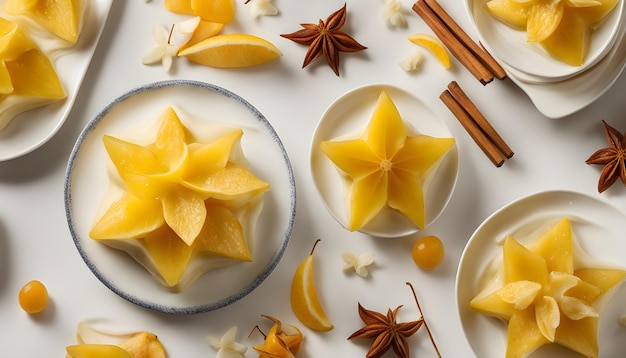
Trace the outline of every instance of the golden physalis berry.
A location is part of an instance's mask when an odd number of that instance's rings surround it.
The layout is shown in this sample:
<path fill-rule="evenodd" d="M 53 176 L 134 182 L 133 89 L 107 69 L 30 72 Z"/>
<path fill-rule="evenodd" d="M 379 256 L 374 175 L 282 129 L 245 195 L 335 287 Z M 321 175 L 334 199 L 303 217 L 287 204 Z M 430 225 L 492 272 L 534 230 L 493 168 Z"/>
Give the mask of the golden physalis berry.
<path fill-rule="evenodd" d="M 412 258 L 416 265 L 422 269 L 427 270 L 433 269 L 439 265 L 443 259 L 444 255 L 444 247 L 442 241 L 436 236 L 425 236 L 417 240 L 412 247 Z"/>
<path fill-rule="evenodd" d="M 18 297 L 19 303 L 22 309 L 26 312 L 31 314 L 40 312 L 44 310 L 47 305 L 48 301 L 48 293 L 46 288 L 44 284 L 36 280 L 32 280 L 22 287 L 19 293 Z"/>

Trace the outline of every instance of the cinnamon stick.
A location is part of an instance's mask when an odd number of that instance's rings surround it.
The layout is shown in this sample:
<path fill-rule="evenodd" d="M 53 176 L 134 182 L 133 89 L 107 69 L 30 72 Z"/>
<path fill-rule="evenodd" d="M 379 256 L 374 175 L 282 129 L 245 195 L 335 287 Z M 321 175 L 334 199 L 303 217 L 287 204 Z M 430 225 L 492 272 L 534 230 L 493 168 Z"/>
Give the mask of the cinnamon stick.
<path fill-rule="evenodd" d="M 436 0 L 424 0 L 424 1 L 450 30 L 460 42 L 480 60 L 489 70 L 495 77 L 501 80 L 506 78 L 506 73 L 504 70 L 487 51 L 484 47 L 478 45 L 456 22 Z"/>
<path fill-rule="evenodd" d="M 454 98 L 465 110 L 483 132 L 490 141 L 505 155 L 507 159 L 512 157 L 514 153 L 508 145 L 497 132 L 476 106 L 469 98 L 455 80 L 448 84 L 448 90 Z"/>
<path fill-rule="evenodd" d="M 494 76 L 499 79 L 506 79 L 506 73 L 493 57 L 482 48 L 476 44 L 435 0 L 418 0 L 412 8 L 424 21 L 439 38 L 450 51 L 461 63 L 465 67 L 484 85 L 491 82 Z"/>
<path fill-rule="evenodd" d="M 440 98 L 443 102 L 456 117 L 468 133 L 496 167 L 500 167 L 507 158 L 485 134 L 478 125 L 459 102 L 454 97 L 447 89 L 441 93 Z"/>

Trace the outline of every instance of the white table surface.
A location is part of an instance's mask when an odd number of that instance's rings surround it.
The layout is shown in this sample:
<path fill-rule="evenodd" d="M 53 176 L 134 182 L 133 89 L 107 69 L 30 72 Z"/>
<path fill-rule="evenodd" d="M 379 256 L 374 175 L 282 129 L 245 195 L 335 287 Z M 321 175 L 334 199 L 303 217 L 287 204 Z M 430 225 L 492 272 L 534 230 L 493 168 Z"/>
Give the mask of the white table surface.
<path fill-rule="evenodd" d="M 243 0 L 237 0 L 236 22 L 226 25 L 224 32 L 247 32 L 270 40 L 285 54 L 278 60 L 256 68 L 226 70 L 192 66 L 179 58 L 169 74 L 159 66 L 143 66 L 140 58 L 155 46 L 150 29 L 155 21 L 167 26 L 181 18 L 164 10 L 162 1 L 118 0 L 113 3 L 108 22 L 72 112 L 58 134 L 44 146 L 23 157 L 0 163 L 0 352 L 8 357 L 64 357 L 66 345 L 74 344 L 77 323 L 86 318 L 104 317 L 157 333 L 170 357 L 212 357 L 216 352 L 204 341 L 207 334 L 220 335 L 232 326 L 239 326 L 239 341 L 249 346 L 247 357 L 257 356 L 251 346 L 262 341 L 260 334 L 247 335 L 257 323 L 267 331 L 270 323 L 259 316 L 264 313 L 301 327 L 306 337 L 300 357 L 364 357 L 371 341 L 350 342 L 345 339 L 362 325 L 357 313 L 357 302 L 380 312 L 403 304 L 399 321 L 413 320 L 419 317 L 406 281 L 412 282 L 443 357 L 473 357 L 462 331 L 455 303 L 455 273 L 466 241 L 485 218 L 514 199 L 543 190 L 566 189 L 590 194 L 626 211 L 626 189 L 619 182 L 600 196 L 596 190 L 600 167 L 585 165 L 584 160 L 597 149 L 606 146 L 601 122 L 602 118 L 620 130 L 626 129 L 623 95 L 626 90 L 626 81 L 622 77 L 601 99 L 577 113 L 557 120 L 546 118 L 535 109 L 527 96 L 508 79 L 483 86 L 453 58 L 453 68 L 446 70 L 427 52 L 421 71 L 405 73 L 396 63 L 417 48 L 406 39 L 412 33 L 432 33 L 411 9 L 413 1 L 404 0 L 409 26 L 405 29 L 389 29 L 381 18 L 382 0 L 348 0 L 348 19 L 345 30 L 370 49 L 356 54 L 341 54 L 341 77 L 336 77 L 321 59 L 304 70 L 300 68 L 307 48 L 278 36 L 298 30 L 300 22 L 315 22 L 343 6 L 343 1 L 275 0 L 281 15 L 254 20 Z M 213 83 L 235 92 L 256 106 L 274 126 L 290 155 L 297 184 L 297 215 L 293 236 L 284 257 L 270 277 L 250 295 L 232 305 L 216 311 L 189 316 L 175 316 L 148 311 L 118 297 L 95 278 L 80 257 L 69 234 L 64 211 L 63 184 L 68 156 L 80 131 L 99 110 L 125 91 L 148 82 L 169 79 L 192 79 Z M 344 230 L 329 214 L 315 191 L 309 167 L 309 144 L 316 125 L 325 108 L 340 95 L 356 87 L 373 83 L 391 84 L 413 92 L 447 123 L 457 140 L 460 156 L 459 177 L 455 192 L 445 212 L 424 232 L 402 239 L 377 239 Z M 456 79 L 514 150 L 515 156 L 496 169 L 437 97 L 451 80 Z M 318 293 L 335 330 L 325 333 L 316 333 L 299 324 L 289 306 L 289 286 L 297 264 L 306 256 L 317 237 L 323 240 L 316 250 L 315 269 Z M 416 238 L 428 234 L 439 235 L 445 244 L 446 256 L 440 267 L 430 272 L 421 271 L 411 262 L 410 249 Z M 17 304 L 18 290 L 30 279 L 39 279 L 47 285 L 52 302 L 43 314 L 29 317 Z M 376 265 L 367 279 L 343 273 L 340 252 L 375 252 Z M 476 34 L 460 1 L 441 0 L 441 4 L 475 38 Z M 409 339 L 413 356 L 435 357 L 425 331 L 420 331 Z"/>

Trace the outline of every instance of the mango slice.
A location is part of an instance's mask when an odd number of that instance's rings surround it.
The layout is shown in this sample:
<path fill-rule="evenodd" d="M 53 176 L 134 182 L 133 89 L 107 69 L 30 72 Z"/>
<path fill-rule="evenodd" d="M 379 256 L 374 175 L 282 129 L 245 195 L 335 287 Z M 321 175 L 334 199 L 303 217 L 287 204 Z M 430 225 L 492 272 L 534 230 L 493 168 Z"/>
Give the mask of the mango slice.
<path fill-rule="evenodd" d="M 103 136 L 104 146 L 123 183 L 125 192 L 121 198 L 113 203 L 91 229 L 90 237 L 120 248 L 124 245 L 115 244 L 133 240 L 145 249 L 152 264 L 143 263 L 145 267 L 153 268 L 152 273 L 169 287 L 175 287 L 184 276 L 191 261 L 197 257 L 219 256 L 237 261 L 251 261 L 252 257 L 242 225 L 234 211 L 240 211 L 270 188 L 269 184 L 256 177 L 241 165 L 231 161 L 231 154 L 238 144 L 244 132 L 240 129 L 234 129 L 208 143 L 189 143 L 193 137 L 172 107 L 167 107 L 158 120 L 160 125 L 153 143 L 140 145 L 108 135 Z"/>
<path fill-rule="evenodd" d="M 72 44 L 76 43 L 81 31 L 82 21 L 82 17 L 84 10 L 84 0 L 6 0 L 4 4 L 4 10 L 11 15 L 22 15 L 30 18 L 58 37 Z"/>
<path fill-rule="evenodd" d="M 350 213 L 348 228 L 351 232 L 360 229 L 373 219 L 386 206 L 396 210 L 405 216 L 420 229 L 425 228 L 425 209 L 423 187 L 423 181 L 428 170 L 444 156 L 455 143 L 454 138 L 436 138 L 425 135 L 407 136 L 407 131 L 399 112 L 390 96 L 383 90 L 380 94 L 375 108 L 363 138 L 337 141 L 324 141 L 320 143 L 320 149 L 335 165 L 340 171 L 352 180 L 349 209 Z"/>
<path fill-rule="evenodd" d="M 75 345 L 66 347 L 66 351 L 69 358 L 134 358 L 127 351 L 120 347 L 115 345 L 105 344 L 83 344 L 79 345 Z"/>
<path fill-rule="evenodd" d="M 503 248 L 503 285 L 497 289 L 487 288 L 471 300 L 470 307 L 476 311 L 508 322 L 506 357 L 524 357 L 542 345 L 554 342 L 588 357 L 598 357 L 597 325 L 599 314 L 594 304 L 599 298 L 621 282 L 626 276 L 626 270 L 614 269 L 583 268 L 574 271 L 573 237 L 569 218 L 564 218 L 541 234 L 526 246 L 509 237 L 505 240 Z"/>

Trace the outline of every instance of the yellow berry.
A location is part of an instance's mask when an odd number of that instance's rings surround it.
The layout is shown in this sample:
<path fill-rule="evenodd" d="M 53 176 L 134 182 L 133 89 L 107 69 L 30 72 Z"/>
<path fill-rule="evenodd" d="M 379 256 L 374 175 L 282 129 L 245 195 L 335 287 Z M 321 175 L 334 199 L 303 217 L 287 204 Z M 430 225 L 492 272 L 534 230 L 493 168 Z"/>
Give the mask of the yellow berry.
<path fill-rule="evenodd" d="M 42 311 L 46 306 L 48 302 L 48 293 L 46 288 L 41 282 L 36 280 L 32 280 L 22 287 L 19 293 L 18 297 L 19 303 L 23 310 L 28 313 L 37 313 Z"/>
<path fill-rule="evenodd" d="M 416 265 L 422 269 L 427 270 L 433 269 L 439 265 L 443 259 L 444 255 L 444 249 L 443 244 L 439 238 L 435 236 L 426 236 L 417 240 L 414 244 L 412 250 L 412 258 Z"/>

